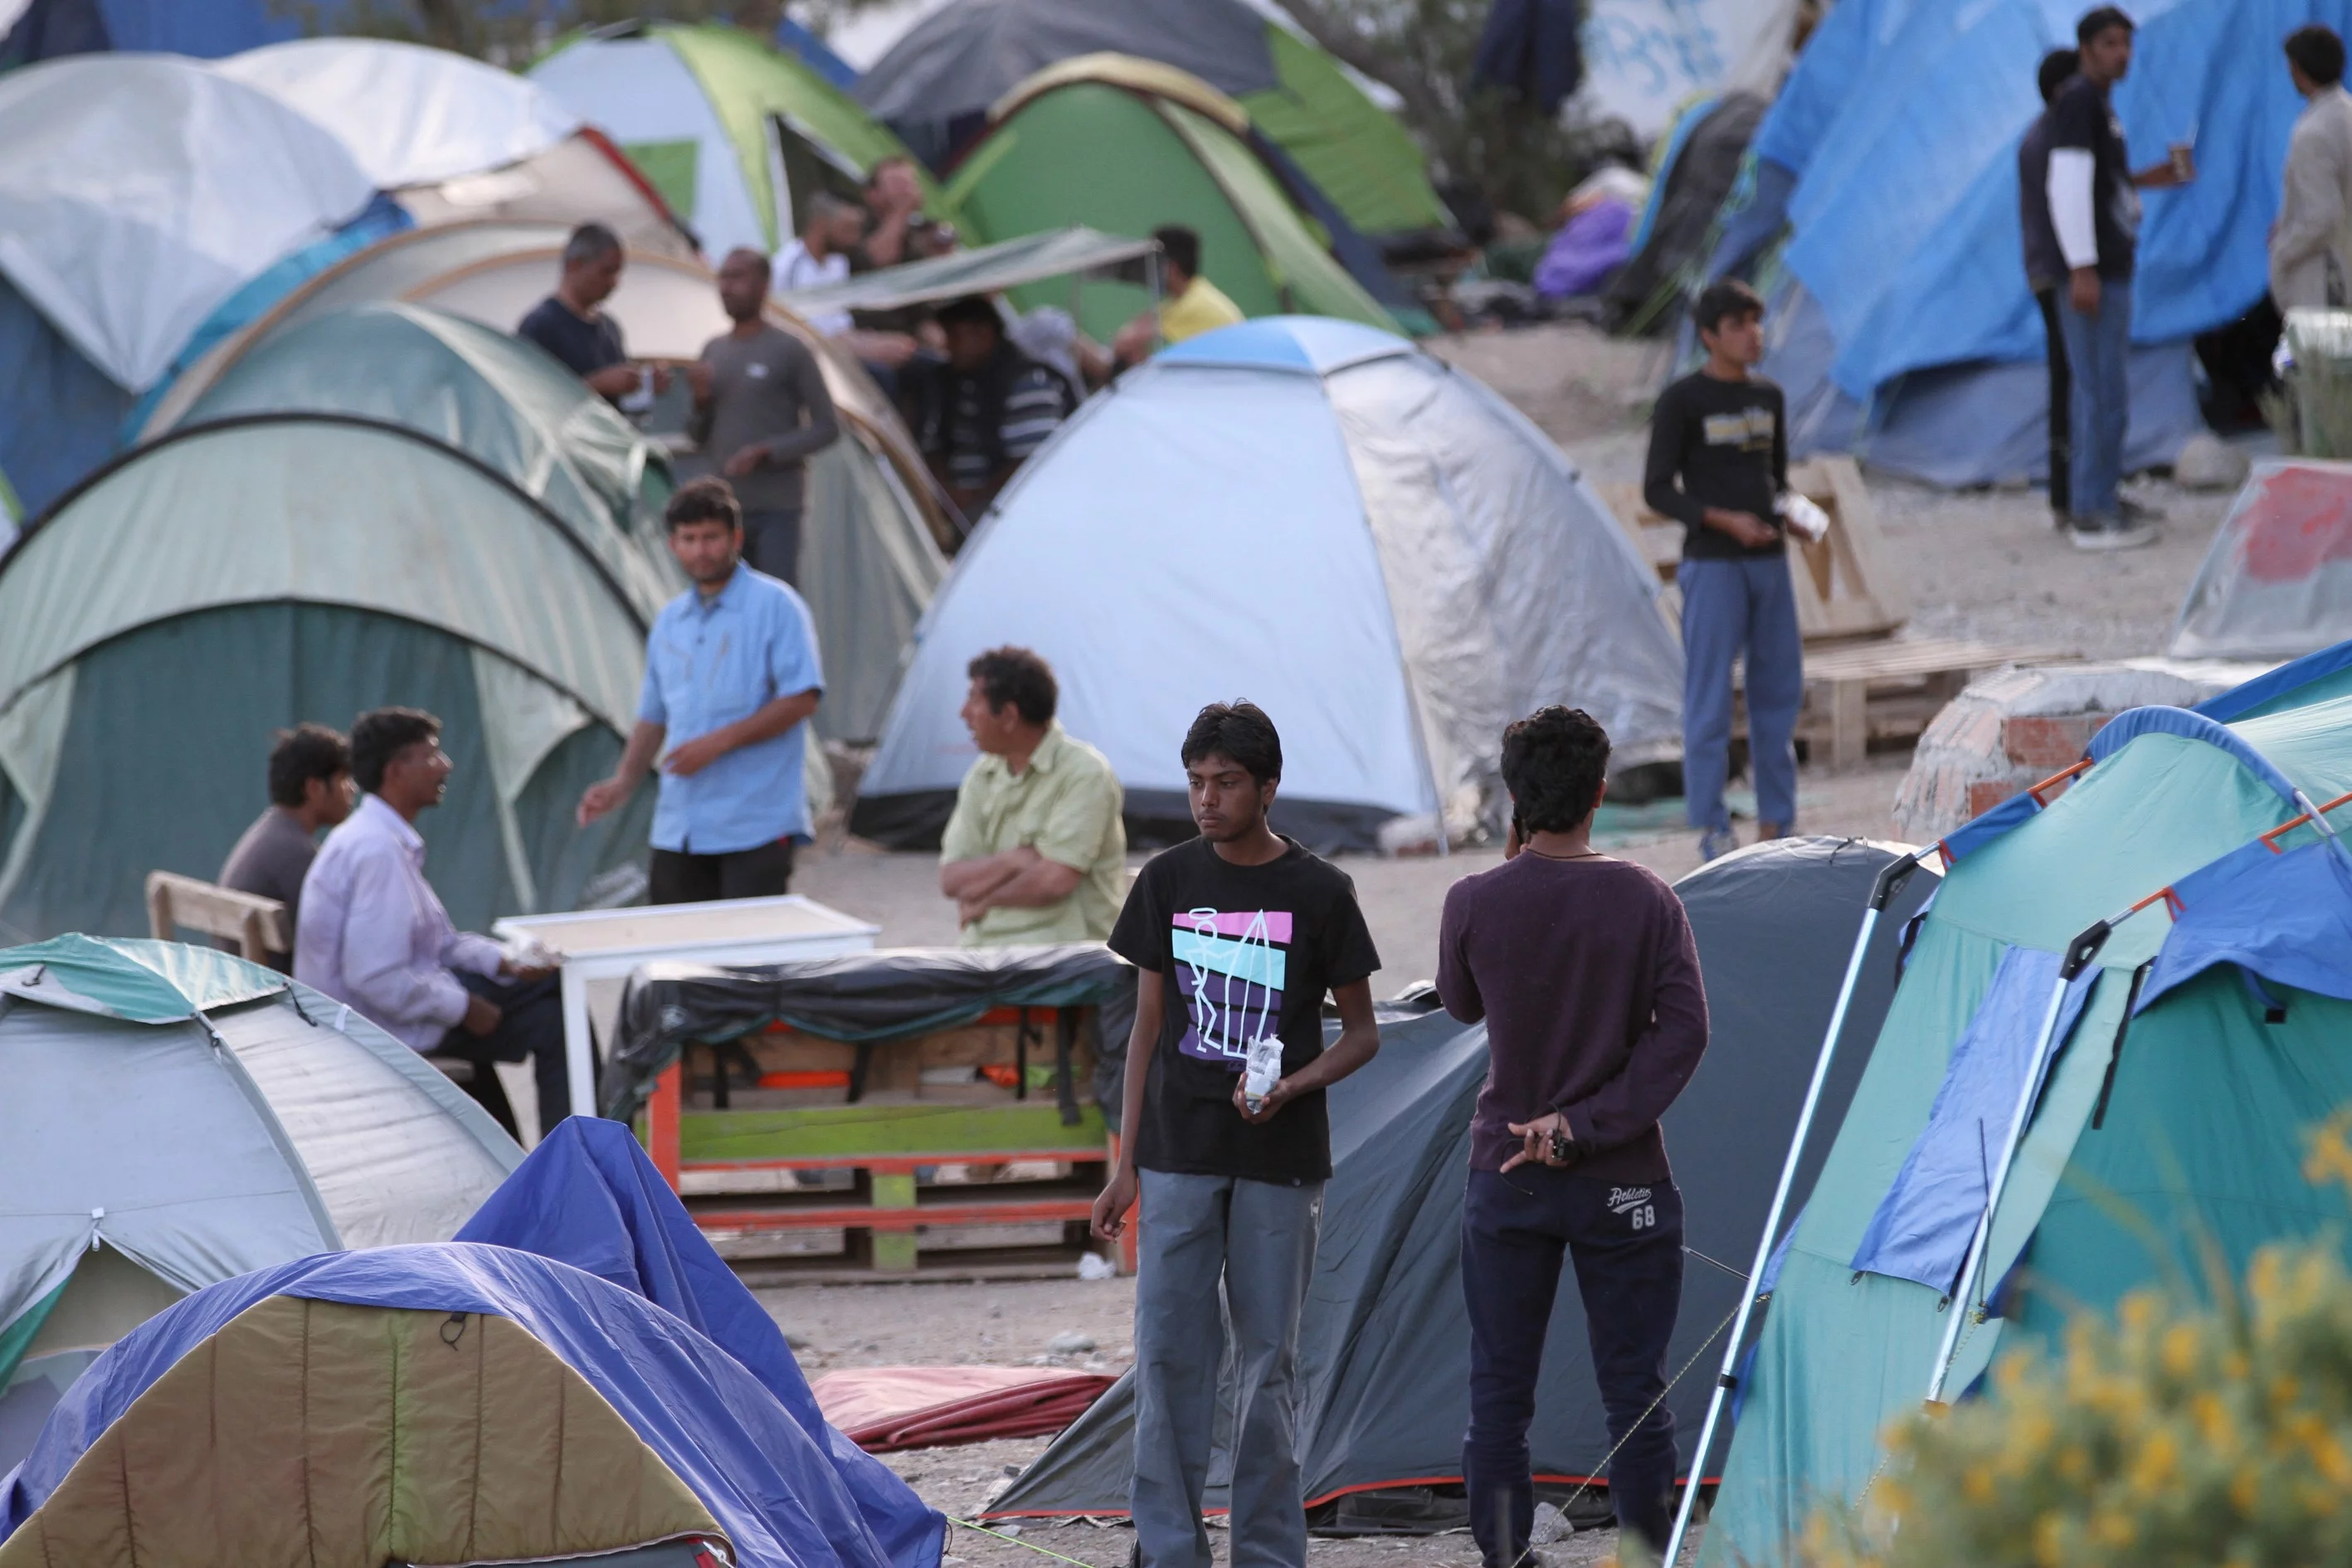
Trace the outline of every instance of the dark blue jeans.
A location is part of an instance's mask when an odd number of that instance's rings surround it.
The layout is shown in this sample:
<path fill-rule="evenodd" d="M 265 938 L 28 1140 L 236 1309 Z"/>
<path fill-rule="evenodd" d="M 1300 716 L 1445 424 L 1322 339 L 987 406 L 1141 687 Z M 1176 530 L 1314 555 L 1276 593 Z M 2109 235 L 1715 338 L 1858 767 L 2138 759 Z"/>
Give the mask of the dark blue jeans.
<path fill-rule="evenodd" d="M 1662 1549 L 1668 1531 L 1677 1462 L 1673 1415 L 1664 1404 L 1666 1352 L 1679 1310 L 1683 1267 L 1682 1195 L 1670 1181 L 1624 1187 L 1551 1167 L 1524 1165 L 1509 1173 L 1471 1172 L 1465 1205 L 1463 1280 L 1472 1333 L 1471 1413 L 1463 1461 L 1473 1532 L 1487 1568 L 1512 1568 L 1527 1552 L 1535 1510 L 1528 1442 L 1546 1336 L 1564 1258 L 1573 1259 L 1598 1386 L 1614 1453 L 1606 1479 L 1619 1525 Z"/>

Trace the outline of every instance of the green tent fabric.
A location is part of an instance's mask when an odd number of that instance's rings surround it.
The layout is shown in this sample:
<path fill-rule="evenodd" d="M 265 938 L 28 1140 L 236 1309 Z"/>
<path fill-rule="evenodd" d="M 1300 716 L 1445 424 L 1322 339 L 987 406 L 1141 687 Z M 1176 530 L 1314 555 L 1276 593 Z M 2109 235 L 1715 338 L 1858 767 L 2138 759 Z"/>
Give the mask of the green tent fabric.
<path fill-rule="evenodd" d="M 1038 92 L 995 126 L 968 154 L 948 192 L 967 226 L 982 241 L 1000 241 L 1079 224 L 1114 234 L 1141 235 L 1169 222 L 1191 226 L 1202 238 L 1202 270 L 1248 317 L 1291 313 L 1336 317 L 1397 331 L 1400 325 L 1329 255 L 1263 163 L 1233 132 L 1188 106 L 1104 82 L 1076 79 Z M 1149 302 L 1140 288 L 1103 285 L 1087 287 L 1076 310 L 1081 329 L 1106 340 Z M 1024 309 L 1070 303 L 1067 288 L 1044 283 L 1013 292 Z"/>
<path fill-rule="evenodd" d="M 128 1021 L 154 1024 L 181 1022 L 214 1009 L 272 995 L 288 988 L 284 975 L 219 950 L 151 941 L 115 942 L 69 931 L 44 942 L 0 952 L 0 994 L 27 996 L 47 1005 Z"/>
<path fill-rule="evenodd" d="M 312 415 L 190 428 L 130 455 L 48 516 L 0 564 L 0 930 L 24 941 L 70 930 L 133 935 L 144 931 L 143 879 L 157 868 L 208 879 L 264 802 L 262 770 L 273 731 L 309 719 L 346 726 L 358 710 L 398 702 L 436 712 L 456 766 L 445 804 L 423 819 L 428 872 L 457 922 L 478 930 L 503 912 L 576 907 L 593 879 L 642 856 L 652 792 L 586 831 L 572 826 L 571 807 L 587 784 L 609 771 L 634 717 L 646 624 L 630 593 L 553 514 L 475 458 L 395 426 Z"/>
<path fill-rule="evenodd" d="M 2283 1018 L 2226 964 L 2158 998 L 2118 1040 L 2133 971 L 2154 956 L 2168 928 L 2162 901 L 2118 924 L 2098 957 L 2095 986 L 2042 1090 L 1993 1224 L 1983 1276 L 1968 1301 L 1945 1307 L 1938 1289 L 1856 1268 L 1861 1241 L 1927 1122 L 1954 1051 L 2010 949 L 2060 952 L 2080 932 L 2298 815 L 2261 764 L 2265 761 L 2309 799 L 2330 800 L 2352 787 L 2352 697 L 2334 694 L 2341 677 L 2285 694 L 2229 724 L 2230 744 L 2151 725 L 2111 749 L 2057 801 L 1953 866 L 1920 932 L 1883 1032 L 1784 1258 L 1759 1340 L 1704 1549 L 1707 1564 L 1788 1563 L 1815 1507 L 1859 1500 L 1884 1469 L 1886 1424 L 1920 1407 L 1949 1310 L 1969 1310 L 1945 1397 L 1968 1390 L 2000 1348 L 2053 1339 L 2073 1309 L 2111 1307 L 2126 1290 L 2166 1278 L 2202 1278 L 2201 1247 L 2214 1243 L 2234 1270 L 2264 1241 L 2345 1229 L 2346 1205 L 2304 1181 L 2302 1133 L 2352 1096 L 2352 1004 L 2277 987 Z M 2006 1100 L 1983 1136 L 1996 1152 L 2007 1132 Z M 2306 826 L 2279 840 L 2288 848 L 2313 840 Z M 1980 1321 L 1973 1310 L 1990 1290 L 1996 1304 Z"/>
<path fill-rule="evenodd" d="M 531 79 L 619 143 L 695 231 L 714 261 L 738 244 L 772 252 L 795 230 L 805 197 L 822 188 L 854 189 L 878 161 L 910 155 L 896 136 L 803 61 L 732 26 L 626 23 L 573 37 L 531 68 Z M 950 216 L 929 175 L 916 166 L 929 213 Z"/>
<path fill-rule="evenodd" d="M 646 621 L 687 584 L 664 550 L 661 511 L 671 488 L 666 459 L 603 398 L 536 347 L 492 328 L 419 306 L 379 302 L 310 317 L 263 340 L 228 370 L 178 420 L 183 426 L 261 415 L 314 412 L 341 413 L 412 428 L 478 459 L 555 514 L 623 586 Z"/>
<path fill-rule="evenodd" d="M 1258 129 L 1290 155 L 1357 229 L 1369 235 L 1448 229 L 1454 222 L 1427 178 L 1425 157 L 1400 120 L 1374 104 L 1346 75 L 1333 57 L 1279 24 L 1268 21 L 1265 34 L 1279 85 L 1236 96 Z"/>

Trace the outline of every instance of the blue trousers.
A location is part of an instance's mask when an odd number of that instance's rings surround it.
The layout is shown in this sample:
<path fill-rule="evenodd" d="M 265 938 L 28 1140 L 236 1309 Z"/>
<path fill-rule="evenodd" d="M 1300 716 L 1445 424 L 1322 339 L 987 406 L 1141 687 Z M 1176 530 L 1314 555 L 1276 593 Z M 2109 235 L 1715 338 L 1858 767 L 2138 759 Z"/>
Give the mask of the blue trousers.
<path fill-rule="evenodd" d="M 1469 1424 L 1465 1443 L 1465 1475 L 1472 1530 L 1486 1568 L 1515 1568 L 1524 1561 L 1535 1510 L 1528 1431 L 1534 1416 L 1545 1342 L 1563 1262 L 1572 1260 L 1586 1319 L 1590 1353 L 1613 1453 L 1606 1480 L 1621 1531 L 1643 1535 L 1654 1553 L 1669 1531 L 1677 1459 L 1673 1414 L 1664 1406 L 1665 1361 L 1680 1306 L 1684 1225 L 1681 1195 L 1671 1180 L 1629 1188 L 1547 1166 L 1525 1165 L 1507 1173 L 1474 1170 L 1469 1175 L 1464 1211 L 1462 1278 L 1472 1337 Z"/>
<path fill-rule="evenodd" d="M 1685 559 L 1678 568 L 1685 665 L 1684 704 L 1684 778 L 1688 823 L 1703 830 L 1729 828 L 1729 816 L 1723 797 L 1727 776 L 1733 710 L 1732 672 L 1735 659 L 1744 654 L 1749 751 L 1760 818 L 1788 830 L 1795 826 L 1796 763 L 1792 737 L 1803 694 L 1802 648 L 1788 561 L 1777 556 L 1733 559 Z"/>
<path fill-rule="evenodd" d="M 2096 316 L 2085 316 L 2073 308 L 2067 289 L 2059 289 L 2059 317 L 2072 382 L 2072 510 L 2080 517 L 2116 515 L 2128 421 L 2128 359 L 2132 309 L 2132 281 L 2127 279 L 2102 279 L 2100 307 Z"/>

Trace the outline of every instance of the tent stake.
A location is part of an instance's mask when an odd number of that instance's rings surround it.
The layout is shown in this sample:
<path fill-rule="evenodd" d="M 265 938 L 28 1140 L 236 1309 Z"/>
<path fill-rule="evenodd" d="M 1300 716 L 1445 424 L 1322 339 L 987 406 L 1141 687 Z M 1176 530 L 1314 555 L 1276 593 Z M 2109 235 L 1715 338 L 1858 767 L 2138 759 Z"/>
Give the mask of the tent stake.
<path fill-rule="evenodd" d="M 1882 868 L 1866 907 L 1772 1198 L 1727 1345 L 1722 1366 L 1710 1399 L 1663 1559 L 1665 1568 L 1676 1563 L 1727 1395 L 1735 1387 L 1741 1348 L 1796 1176 L 1805 1143 L 1873 935 L 1886 906 L 1916 869 L 1924 850 L 1916 850 Z"/>
<path fill-rule="evenodd" d="M 2102 919 L 2076 938 L 2066 951 L 2043 1017 L 2033 1053 L 2028 1061 L 2000 1158 L 1992 1166 L 1988 1194 L 1951 1298 L 1952 1312 L 1941 1338 L 1925 1399 L 1930 1405 L 1939 1403 L 1969 1310 L 1967 1304 L 1989 1246 L 1990 1229 L 2032 1111 L 2054 1039 L 2067 989 L 2074 979 L 2095 959 L 2112 931 L 2112 922 Z"/>

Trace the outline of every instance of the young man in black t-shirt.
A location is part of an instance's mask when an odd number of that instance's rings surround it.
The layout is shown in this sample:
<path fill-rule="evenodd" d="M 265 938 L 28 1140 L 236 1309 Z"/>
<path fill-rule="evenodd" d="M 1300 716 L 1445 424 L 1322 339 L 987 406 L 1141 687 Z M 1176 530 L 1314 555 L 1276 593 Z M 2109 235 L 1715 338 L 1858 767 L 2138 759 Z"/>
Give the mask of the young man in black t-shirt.
<path fill-rule="evenodd" d="M 1707 287 L 1694 307 L 1694 324 L 1709 357 L 1704 367 L 1669 385 L 1654 405 L 1643 496 L 1652 510 L 1685 524 L 1683 555 L 1677 573 L 1685 656 L 1683 766 L 1687 822 L 1700 830 L 1700 858 L 1712 859 L 1737 847 L 1724 797 L 1731 737 L 1734 662 L 1744 654 L 1750 761 L 1757 792 L 1759 838 L 1781 837 L 1794 826 L 1796 775 L 1793 733 L 1802 694 L 1801 639 L 1778 511 L 1789 482 L 1785 405 L 1779 386 L 1750 373 L 1762 357 L 1762 301 L 1748 285 L 1728 279 Z"/>
<path fill-rule="evenodd" d="M 1266 714 L 1247 702 L 1202 709 L 1181 749 L 1199 838 L 1155 856 L 1140 871 L 1109 941 L 1140 973 L 1125 1081 L 1122 1159 L 1093 1211 L 1096 1236 L 1115 1240 L 1140 1195 L 1135 1344 L 1136 1412 L 1131 1512 L 1143 1568 L 1211 1568 L 1211 1543 L 1200 1514 L 1216 1421 L 1219 1370 L 1224 1355 L 1220 1281 L 1238 1367 L 1234 1401 L 1229 1553 L 1234 1563 L 1304 1568 L 1307 1542 L 1296 1439 L 1295 1361 L 1299 1317 L 1313 1265 L 1322 1186 L 1331 1172 L 1324 1089 L 1360 1068 L 1379 1048 L 1368 979 L 1380 963 L 1349 878 L 1265 824 L 1282 771 L 1279 738 Z M 1245 1068 L 1254 1042 L 1267 1055 L 1278 1041 L 1280 1074 L 1253 1107 Z M 1322 1003 L 1334 995 L 1342 1029 L 1328 1049 L 1323 1043 Z"/>

